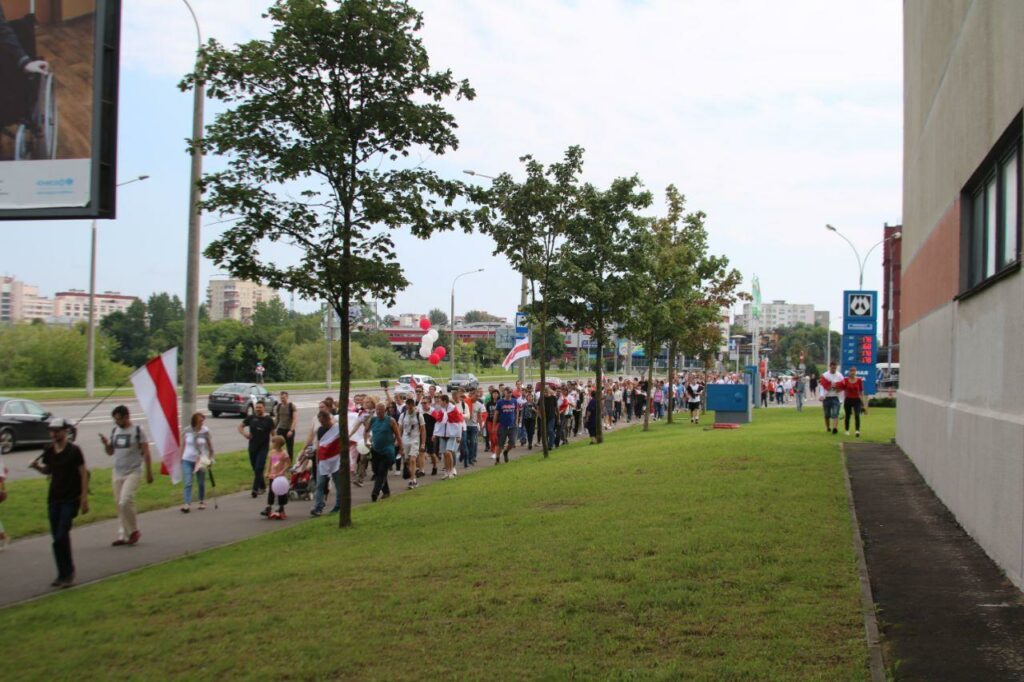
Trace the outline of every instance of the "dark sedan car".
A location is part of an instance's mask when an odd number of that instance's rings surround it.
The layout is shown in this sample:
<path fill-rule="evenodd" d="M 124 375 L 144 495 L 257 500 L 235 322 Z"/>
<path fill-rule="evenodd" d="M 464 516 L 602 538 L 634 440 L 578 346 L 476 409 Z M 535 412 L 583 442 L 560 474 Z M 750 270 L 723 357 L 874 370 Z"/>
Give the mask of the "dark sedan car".
<path fill-rule="evenodd" d="M 450 394 L 456 388 L 467 391 L 476 389 L 480 386 L 477 377 L 470 373 L 465 373 L 454 375 L 447 385 L 447 389 Z"/>
<path fill-rule="evenodd" d="M 221 386 L 210 394 L 208 401 L 208 410 L 213 417 L 218 417 L 222 414 L 235 414 L 244 416 L 253 413 L 255 404 L 262 401 L 265 405 L 267 413 L 271 413 L 277 401 L 263 386 L 253 383 L 230 383 Z"/>
<path fill-rule="evenodd" d="M 48 425 L 53 414 L 32 400 L 6 398 L 0 397 L 0 453 L 5 454 L 11 452 L 15 447 L 45 444 L 51 441 Z M 69 433 L 69 440 L 74 441 L 77 429 L 72 428 Z"/>

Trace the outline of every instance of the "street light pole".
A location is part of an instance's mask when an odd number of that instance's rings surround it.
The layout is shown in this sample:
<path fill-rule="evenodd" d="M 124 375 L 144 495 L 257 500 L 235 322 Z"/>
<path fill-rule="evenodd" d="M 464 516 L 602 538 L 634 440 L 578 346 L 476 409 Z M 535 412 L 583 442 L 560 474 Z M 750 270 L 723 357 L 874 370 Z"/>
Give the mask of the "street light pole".
<path fill-rule="evenodd" d="M 859 281 L 858 290 L 863 290 L 863 285 L 864 271 L 868 258 L 874 249 L 890 239 L 897 240 L 901 239 L 902 234 L 898 231 L 871 246 L 862 260 L 860 256 L 859 252 L 854 244 L 836 228 L 830 224 L 826 224 L 826 229 L 836 234 L 849 244 L 854 251 L 858 266 L 859 272 Z"/>
<path fill-rule="evenodd" d="M 88 317 L 87 342 L 86 396 L 90 398 L 94 397 L 95 387 L 95 339 L 96 335 L 95 302 L 96 267 L 97 257 L 97 221 L 94 217 L 91 223 L 91 249 Z M 136 178 L 117 185 L 119 187 L 147 179 L 149 175 L 141 175 Z"/>
<path fill-rule="evenodd" d="M 183 349 L 183 390 L 182 413 L 189 416 L 196 411 L 198 371 L 199 278 L 201 237 L 200 210 L 201 193 L 199 183 L 202 173 L 202 152 L 200 146 L 203 130 L 205 87 L 200 70 L 200 54 L 202 46 L 202 35 L 197 16 L 188 0 L 182 0 L 193 18 L 197 36 L 197 48 L 195 70 L 197 75 L 194 85 L 194 93 L 191 150 L 191 165 L 189 191 L 189 218 L 187 252 L 185 310 Z"/>
<path fill-rule="evenodd" d="M 466 271 L 456 276 L 453 280 L 451 291 L 450 344 L 449 353 L 450 357 L 451 379 L 454 380 L 455 370 L 456 341 L 455 332 L 455 285 L 458 279 L 466 275 L 478 273 L 485 270 L 481 268 L 476 270 Z"/>

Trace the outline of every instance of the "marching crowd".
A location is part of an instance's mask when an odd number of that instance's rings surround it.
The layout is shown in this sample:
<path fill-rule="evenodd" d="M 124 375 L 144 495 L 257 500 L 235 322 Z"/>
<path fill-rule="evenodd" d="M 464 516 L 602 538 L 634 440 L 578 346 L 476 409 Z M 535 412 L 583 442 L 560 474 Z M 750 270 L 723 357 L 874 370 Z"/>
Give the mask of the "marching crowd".
<path fill-rule="evenodd" d="M 303 435 L 297 407 L 283 391 L 271 415 L 260 402 L 237 428 L 247 441 L 252 478 L 251 496 L 267 496 L 260 514 L 270 519 L 285 519 L 289 496 L 313 498 L 312 517 L 324 514 L 331 487 L 339 489 L 341 466 L 348 465 L 352 486 L 372 485 L 371 501 L 390 497 L 390 474 L 400 475 L 413 490 L 425 476 L 456 479 L 460 471 L 491 459 L 494 466 L 509 462 L 509 452 L 519 446 L 531 450 L 544 438 L 553 450 L 586 433 L 595 444 L 599 422 L 605 431 L 648 417 L 657 422 L 670 410 L 688 413 L 691 424 L 699 424 L 707 384 L 744 384 L 746 374 L 692 374 L 668 379 L 608 378 L 601 383 L 551 380 L 545 384 L 513 384 L 444 393 L 435 385 L 417 385 L 406 394 L 394 395 L 386 388 L 384 398 L 356 393 L 342 411 L 331 396 L 318 403 L 297 460 L 295 456 L 296 435 Z M 89 474 L 81 449 L 68 438 L 71 424 L 62 418 L 50 421 L 51 442 L 30 466 L 49 478 L 48 511 L 58 576 L 52 586 L 65 587 L 75 584 L 70 535 L 74 517 L 88 511 Z M 122 404 L 112 411 L 114 425 L 109 435 L 100 436 L 105 451 L 112 459 L 112 489 L 118 512 L 119 527 L 113 546 L 134 545 L 142 538 L 133 500 L 142 480 L 154 482 L 147 436 Z M 205 508 L 206 482 L 213 484 L 214 445 L 203 413 L 196 412 L 182 434 L 183 513 L 191 513 L 194 496 L 200 510 Z M 837 434 L 841 406 L 845 413 L 845 430 L 849 436 L 851 416 L 859 438 L 861 416 L 866 413 L 863 381 L 852 368 L 844 377 L 834 364 L 811 385 L 821 399 L 827 431 Z M 761 403 L 767 407 L 769 399 L 783 405 L 791 395 L 800 409 L 807 386 L 802 376 L 766 379 L 762 382 Z M 3 461 L 0 457 L 0 503 L 6 498 Z M 0 525 L 0 547 L 7 540 Z M 340 510 L 336 496 L 331 513 Z"/>

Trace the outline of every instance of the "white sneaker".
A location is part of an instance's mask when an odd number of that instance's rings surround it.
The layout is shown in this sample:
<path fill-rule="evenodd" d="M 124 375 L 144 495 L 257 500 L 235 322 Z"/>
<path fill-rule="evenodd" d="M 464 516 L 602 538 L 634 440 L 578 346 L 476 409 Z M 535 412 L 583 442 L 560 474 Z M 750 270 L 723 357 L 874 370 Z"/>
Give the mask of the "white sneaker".
<path fill-rule="evenodd" d="M 455 478 L 457 475 L 457 470 L 453 468 L 453 469 L 450 474 L 451 479 L 452 478 Z"/>

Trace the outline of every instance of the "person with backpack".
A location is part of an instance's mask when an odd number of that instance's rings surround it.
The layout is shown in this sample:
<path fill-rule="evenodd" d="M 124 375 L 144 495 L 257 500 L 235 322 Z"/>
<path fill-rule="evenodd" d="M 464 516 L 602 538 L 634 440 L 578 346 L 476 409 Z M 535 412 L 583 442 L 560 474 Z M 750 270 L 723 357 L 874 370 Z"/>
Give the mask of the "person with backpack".
<path fill-rule="evenodd" d="M 399 425 L 404 453 L 404 460 L 409 479 L 408 488 L 415 489 L 418 485 L 418 459 L 425 451 L 425 422 L 422 413 L 416 409 L 416 400 L 410 397 L 405 400 L 405 408 L 399 419 Z"/>
<path fill-rule="evenodd" d="M 528 450 L 532 450 L 534 438 L 537 433 L 537 404 L 535 395 L 531 387 L 525 393 L 525 401 L 522 405 L 521 410 L 521 421 L 526 434 L 526 439 Z"/>
<path fill-rule="evenodd" d="M 132 425 L 129 410 L 125 405 L 119 405 L 111 411 L 115 424 L 109 437 L 99 434 L 107 455 L 113 457 L 112 479 L 114 500 L 118 511 L 119 526 L 117 538 L 112 542 L 112 546 L 135 545 L 142 535 L 139 529 L 135 505 L 135 497 L 141 481 L 141 470 L 144 462 L 147 484 L 153 484 L 151 456 L 147 438 L 139 425 Z"/>
<path fill-rule="evenodd" d="M 286 446 L 289 459 L 294 460 L 294 450 L 295 432 L 297 424 L 297 409 L 295 403 L 290 401 L 288 392 L 282 391 L 280 394 L 280 401 L 276 406 L 274 410 L 275 430 L 275 434 L 281 436 L 285 439 Z"/>

